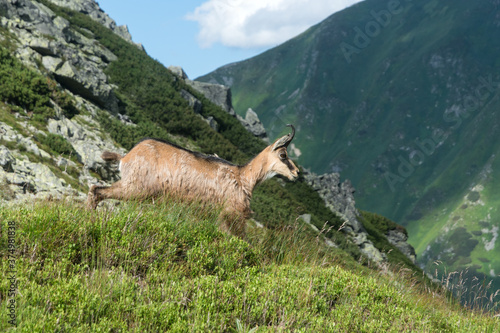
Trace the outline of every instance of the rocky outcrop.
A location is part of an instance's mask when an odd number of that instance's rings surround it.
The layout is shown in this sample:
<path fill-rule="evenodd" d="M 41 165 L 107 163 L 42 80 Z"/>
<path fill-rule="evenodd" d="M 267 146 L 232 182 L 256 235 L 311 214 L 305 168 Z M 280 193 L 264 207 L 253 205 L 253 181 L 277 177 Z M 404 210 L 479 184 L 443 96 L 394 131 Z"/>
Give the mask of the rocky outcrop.
<path fill-rule="evenodd" d="M 119 179 L 119 173 L 117 165 L 105 163 L 100 156 L 104 150 L 108 150 L 117 152 L 121 154 L 125 154 L 125 150 L 117 147 L 100 131 L 95 129 L 100 126 L 90 117 L 86 116 L 76 116 L 72 120 L 64 118 L 59 120 L 49 119 L 47 128 L 50 133 L 61 135 L 72 145 L 76 152 L 78 161 L 83 164 L 84 168 L 100 174 L 101 178 L 107 181 L 115 181 Z M 89 130 L 87 126 L 84 126 L 76 121 L 81 118 L 86 124 L 92 124 L 93 130 Z M 98 181 L 95 179 L 90 180 L 94 183 Z"/>
<path fill-rule="evenodd" d="M 178 66 L 169 66 L 168 69 L 174 74 L 178 77 L 183 80 L 188 80 L 188 76 L 185 71 L 184 71 L 182 67 Z"/>
<path fill-rule="evenodd" d="M 359 219 L 360 214 L 355 206 L 354 194 L 355 190 L 350 181 L 347 180 L 342 183 L 340 181 L 340 175 L 336 173 L 317 175 L 313 173 L 306 173 L 305 177 L 307 181 L 320 196 L 324 201 L 328 208 L 339 215 L 346 222 L 341 230 L 351 237 L 353 241 L 367 257 L 377 262 L 381 262 L 387 259 L 385 254 L 380 252 L 367 237 L 368 235 Z M 416 259 L 416 254 L 414 249 L 411 245 L 407 243 L 408 237 L 403 228 L 394 228 L 387 231 L 385 235 L 389 242 L 397 248 L 415 264 Z"/>
<path fill-rule="evenodd" d="M 69 167 L 79 170 L 80 176 L 74 180 L 85 186 L 99 181 L 91 175 L 91 171 L 97 173 L 103 180 L 114 181 L 119 180 L 119 172 L 116 165 L 108 164 L 103 161 L 100 156 L 103 150 L 110 150 L 125 154 L 124 150 L 115 146 L 102 131 L 98 130 L 99 126 L 90 116 L 79 115 L 70 120 L 65 118 L 57 119 L 50 119 L 47 127 L 49 132 L 63 136 L 74 147 L 79 165 L 72 161 L 60 156 L 54 156 L 40 148 L 35 141 L 35 137 L 47 135 L 44 132 L 30 126 L 25 122 L 19 121 L 18 124 L 26 128 L 26 133 L 31 133 L 31 136 L 27 136 L 7 124 L 0 122 L 0 151 L 0 187 L 3 194 L 0 199 L 7 200 L 35 197 L 45 197 L 60 198 L 69 196 L 84 199 L 85 195 L 72 188 L 62 177 L 53 171 L 57 171 L 70 177 L 65 171 Z M 42 162 L 32 162 L 33 158 Z"/>
<path fill-rule="evenodd" d="M 243 118 L 238 115 L 237 116 L 238 120 L 244 125 L 247 130 L 255 136 L 262 139 L 266 141 L 268 141 L 268 139 L 266 131 L 256 112 L 249 108 L 246 113 L 245 118 Z"/>
<path fill-rule="evenodd" d="M 408 242 L 407 244 L 408 237 L 407 233 L 402 230 L 397 229 L 387 230 L 386 237 L 389 242 L 393 245 L 399 250 L 415 264 L 417 258 L 415 250 Z"/>
<path fill-rule="evenodd" d="M 202 104 L 200 100 L 199 100 L 193 95 L 187 91 L 183 89 L 182 88 L 181 92 L 181 96 L 185 99 L 192 108 L 194 112 L 206 122 L 214 131 L 218 131 L 219 129 L 219 125 L 215 119 L 211 116 L 206 117 L 206 118 L 201 115 L 202 109 Z"/>
<path fill-rule="evenodd" d="M 257 114 L 250 108 L 246 111 L 245 118 L 237 115 L 232 105 L 231 91 L 229 87 L 222 85 L 189 80 L 188 76 L 182 68 L 178 66 L 171 66 L 167 68 L 180 79 L 184 81 L 196 90 L 201 93 L 212 102 L 220 107 L 234 117 L 236 117 L 247 130 L 255 136 L 264 140 L 268 141 L 267 133 Z M 182 95 L 189 103 L 196 113 L 200 113 L 202 103 L 187 91 L 181 91 Z M 218 131 L 218 123 L 211 117 L 205 119 L 214 130 Z"/>
<path fill-rule="evenodd" d="M 15 55 L 24 63 L 31 67 L 37 68 L 42 72 L 46 71 L 53 75 L 61 85 L 75 94 L 79 95 L 112 112 L 117 114 L 118 107 L 117 99 L 104 71 L 111 61 L 116 60 L 116 56 L 93 39 L 86 36 L 81 33 L 70 28 L 69 22 L 63 18 L 58 16 L 51 10 L 42 4 L 33 1 L 23 0 L 13 0 L 2 3 L 2 9 L 4 16 L 0 18 L 0 23 L 16 36 L 19 44 Z M 98 5 L 91 1 L 86 1 L 85 3 Z"/>
<path fill-rule="evenodd" d="M 68 8 L 75 11 L 82 13 L 89 16 L 94 20 L 98 22 L 111 30 L 128 42 L 135 45 L 141 49 L 144 50 L 143 46 L 140 44 L 132 42 L 132 37 L 126 25 L 117 26 L 116 22 L 112 19 L 101 9 L 96 1 L 92 0 L 48 0 L 58 6 Z"/>
<path fill-rule="evenodd" d="M 318 175 L 311 173 L 306 173 L 305 176 L 307 182 L 320 196 L 324 201 L 327 207 L 341 217 L 345 221 L 341 230 L 350 237 L 353 242 L 359 247 L 361 252 L 369 259 L 377 263 L 381 263 L 387 260 L 386 255 L 378 250 L 368 238 L 368 235 L 362 224 L 358 219 L 360 215 L 355 206 L 355 201 L 353 195 L 355 190 L 348 179 L 342 183 L 340 181 L 340 175 L 337 173 Z"/>
<path fill-rule="evenodd" d="M 76 196 L 79 194 L 74 190 L 61 178 L 57 177 L 54 173 L 48 166 L 41 163 L 36 163 L 29 160 L 28 153 L 37 157 L 47 159 L 51 159 L 51 155 L 38 147 L 32 138 L 26 137 L 19 133 L 10 126 L 4 123 L 0 123 L 0 138 L 1 142 L 15 148 L 8 149 L 5 145 L 0 145 L 0 184 L 3 194 L 0 199 L 19 199 L 26 195 L 47 196 Z M 8 192 L 8 197 L 4 196 Z"/>
<path fill-rule="evenodd" d="M 186 79 L 187 83 L 196 90 L 203 94 L 203 95 L 215 104 L 219 106 L 231 115 L 235 116 L 235 112 L 232 105 L 231 94 L 230 88 L 222 85 L 206 83 Z"/>
<path fill-rule="evenodd" d="M 317 175 L 314 173 L 306 173 L 305 177 L 308 183 L 320 196 L 324 201 L 327 207 L 331 210 L 336 213 L 346 221 L 343 230 L 349 233 L 353 232 L 357 233 L 365 231 L 361 223 L 358 221 L 359 213 L 355 207 L 354 195 L 355 190 L 349 180 L 347 180 L 342 183 L 340 181 L 340 175 L 336 173 Z"/>

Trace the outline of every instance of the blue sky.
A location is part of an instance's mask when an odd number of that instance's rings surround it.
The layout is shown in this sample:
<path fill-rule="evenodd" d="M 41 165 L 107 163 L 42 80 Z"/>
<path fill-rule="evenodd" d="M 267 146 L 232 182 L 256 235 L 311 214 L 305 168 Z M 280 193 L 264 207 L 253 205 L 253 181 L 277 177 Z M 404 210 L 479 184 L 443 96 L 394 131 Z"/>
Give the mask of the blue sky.
<path fill-rule="evenodd" d="M 134 41 L 143 44 L 149 55 L 167 66 L 173 65 L 182 66 L 190 78 L 194 79 L 226 64 L 250 58 L 295 36 L 334 13 L 361 0 L 181 0 L 173 1 L 151 0 L 97 0 L 101 8 L 119 25 L 127 25 Z"/>

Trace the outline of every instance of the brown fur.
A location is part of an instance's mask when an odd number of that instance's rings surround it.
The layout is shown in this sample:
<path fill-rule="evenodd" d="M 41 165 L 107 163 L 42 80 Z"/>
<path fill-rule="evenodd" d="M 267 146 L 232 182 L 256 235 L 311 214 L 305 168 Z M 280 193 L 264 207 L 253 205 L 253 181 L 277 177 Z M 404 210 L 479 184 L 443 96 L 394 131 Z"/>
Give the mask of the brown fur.
<path fill-rule="evenodd" d="M 105 161 L 109 162 L 118 161 L 122 158 L 124 157 L 120 155 L 120 154 L 112 152 L 106 151 L 104 151 L 101 156 L 101 158 Z"/>
<path fill-rule="evenodd" d="M 123 157 L 116 153 L 104 152 L 102 158 L 107 161 L 120 161 L 121 179 L 108 187 L 92 185 L 88 197 L 88 207 L 94 209 L 101 200 L 112 198 L 124 200 L 149 196 L 159 196 L 166 193 L 192 200 L 199 200 L 224 205 L 221 218 L 225 223 L 221 224 L 222 229 L 235 232 L 240 234 L 244 232 L 245 221 L 250 215 L 250 201 L 254 187 L 260 182 L 278 173 L 294 181 L 298 176 L 298 169 L 288 157 L 286 149 L 294 135 L 288 135 L 279 139 L 265 149 L 247 164 L 242 166 L 234 165 L 220 158 L 192 152 L 169 143 L 153 139 L 147 139 L 140 142 L 127 154 Z"/>

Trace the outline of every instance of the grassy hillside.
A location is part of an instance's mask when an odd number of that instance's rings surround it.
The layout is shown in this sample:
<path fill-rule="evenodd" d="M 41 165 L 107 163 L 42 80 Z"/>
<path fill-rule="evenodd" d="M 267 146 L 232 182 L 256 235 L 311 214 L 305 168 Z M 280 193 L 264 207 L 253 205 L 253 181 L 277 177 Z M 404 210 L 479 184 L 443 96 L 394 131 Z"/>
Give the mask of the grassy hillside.
<path fill-rule="evenodd" d="M 368 0 L 335 14 L 293 39 L 256 57 L 223 67 L 199 79 L 231 85 L 236 112 L 243 112 L 250 106 L 258 113 L 268 131 L 274 135 L 284 121 L 298 124 L 300 136 L 295 143 L 302 153 L 298 159 L 301 164 L 319 173 L 334 170 L 352 181 L 357 190 L 356 196 L 359 207 L 385 215 L 409 228 L 411 242 L 416 248 L 422 264 L 431 266 L 434 258 L 441 260 L 451 270 L 472 268 L 498 280 L 498 245 L 492 237 L 484 235 L 481 229 L 494 230 L 500 226 L 500 216 L 496 207 L 498 195 L 499 159 L 500 57 L 498 2 L 492 1 L 423 0 L 404 2 L 392 9 L 383 0 Z M 424 255 L 426 248 L 443 237 L 451 238 L 458 227 L 465 227 L 468 250 L 472 251 L 469 260 L 450 260 L 445 251 L 457 250 L 457 246 L 442 245 L 434 248 L 431 256 Z M 478 184 L 486 189 L 479 208 L 472 214 L 460 209 L 463 200 Z M 493 241 L 492 249 L 482 251 L 479 244 Z M 456 214 L 461 224 L 453 223 Z"/>
<path fill-rule="evenodd" d="M 379 331 L 493 332 L 498 326 L 498 319 L 465 310 L 452 302 L 436 288 L 416 282 L 412 274 L 394 267 L 377 274 L 359 265 L 341 250 L 325 247 L 296 227 L 280 231 L 250 228 L 245 241 L 217 231 L 217 208 L 166 200 L 161 203 L 128 203 L 115 208 L 90 212 L 77 205 L 60 202 L 41 202 L 21 207 L 1 208 L 0 248 L 2 268 L 4 273 L 14 266 L 19 293 L 15 297 L 18 332 L 47 331 L 127 331 L 136 332 L 159 331 L 230 331 L 245 332 L 254 328 L 256 332 L 281 330 L 329 332 Z M 4 305 L 11 282 L 5 278 L 0 280 L 0 297 Z M 0 326 L 3 331 L 10 327 L 4 310 L 0 318 Z M 9 230 L 15 249 L 8 247 Z"/>
<path fill-rule="evenodd" d="M 265 228 L 250 227 L 246 239 L 237 239 L 217 232 L 216 220 L 218 207 L 205 208 L 169 200 L 161 203 L 127 203 L 115 208 L 89 212 L 80 205 L 63 202 L 43 202 L 31 205 L 0 206 L 2 268 L 6 271 L 15 265 L 18 288 L 16 313 L 20 331 L 59 330 L 63 331 L 114 330 L 118 331 L 209 330 L 244 331 L 257 326 L 261 329 L 322 330 L 453 330 L 466 320 L 466 328 L 488 331 L 496 322 L 490 317 L 467 311 L 451 301 L 451 297 L 432 285 L 424 274 L 387 241 L 384 234 L 388 222 L 368 213 L 362 219 L 370 239 L 389 259 L 390 267 L 378 267 L 362 256 L 360 250 L 339 231 L 344 221 L 327 209 L 318 194 L 301 177 L 295 184 L 274 178 L 257 187 L 252 202 L 255 217 Z M 0 84 L 0 121 L 9 125 L 24 138 L 32 138 L 35 146 L 49 153 L 50 157 L 40 157 L 14 141 L 0 141 L 15 157 L 46 165 L 76 191 L 87 191 L 86 185 L 80 178 L 84 166 L 76 160 L 70 143 L 61 136 L 46 133 L 48 119 L 64 116 L 94 127 L 96 136 L 110 135 L 118 144 L 127 149 L 146 136 L 168 139 L 194 150 L 216 154 L 236 163 L 245 163 L 263 148 L 264 144 L 247 132 L 239 122 L 176 78 L 157 61 L 84 15 L 41 1 L 70 22 L 70 27 L 112 51 L 118 58 L 105 69 L 110 81 L 115 84 L 120 113 L 128 115 L 138 126 L 129 126 L 108 115 L 107 110 L 99 110 L 97 119 L 91 119 L 91 113 L 80 106 L 48 72 L 30 69 L 11 56 L 16 44 L 8 32 L 1 29 L 0 70 L 6 84 Z M 213 116 L 220 125 L 218 132 L 213 131 L 189 106 L 180 93 L 184 88 L 203 102 L 202 116 Z M 7 278 L 0 282 L 0 300 L 7 300 L 11 284 Z M 317 233 L 298 216 L 311 213 L 311 223 L 321 231 Z M 69 167 L 56 164 L 59 155 L 73 160 Z M 7 199 L 9 183 L 0 185 L 1 199 Z M 324 237 L 331 239 L 338 247 L 331 248 L 324 245 Z M 8 328 L 8 318 L 2 314 L 0 322 L 2 328 Z M 46 134 L 32 137 L 38 130 Z"/>

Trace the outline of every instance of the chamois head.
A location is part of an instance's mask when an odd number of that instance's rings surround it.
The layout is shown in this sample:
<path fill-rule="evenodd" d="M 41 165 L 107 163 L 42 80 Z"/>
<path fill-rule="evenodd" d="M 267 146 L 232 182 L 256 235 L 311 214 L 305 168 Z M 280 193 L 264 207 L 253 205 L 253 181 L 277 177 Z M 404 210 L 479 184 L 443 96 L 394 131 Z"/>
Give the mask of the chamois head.
<path fill-rule="evenodd" d="M 278 139 L 271 145 L 266 148 L 268 151 L 268 162 L 270 166 L 270 173 L 267 178 L 271 177 L 275 174 L 279 174 L 284 176 L 293 181 L 297 179 L 299 170 L 292 161 L 288 158 L 287 148 L 290 143 L 294 137 L 295 133 L 295 129 L 293 125 L 290 124 L 286 126 L 292 127 L 292 133 L 286 135 Z"/>

